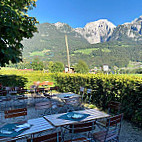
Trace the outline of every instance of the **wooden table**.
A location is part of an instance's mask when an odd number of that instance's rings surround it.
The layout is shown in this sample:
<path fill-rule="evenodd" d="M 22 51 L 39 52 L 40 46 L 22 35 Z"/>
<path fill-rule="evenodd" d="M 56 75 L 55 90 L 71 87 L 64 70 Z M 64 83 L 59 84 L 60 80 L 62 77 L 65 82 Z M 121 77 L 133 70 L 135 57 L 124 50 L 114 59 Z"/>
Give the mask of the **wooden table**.
<path fill-rule="evenodd" d="M 16 139 L 15 140 L 26 136 L 29 135 L 33 135 L 33 134 L 49 130 L 56 128 L 53 126 L 46 120 L 42 117 L 41 118 L 37 118 L 28 120 L 27 123 L 33 125 L 31 127 L 20 134 L 14 138 L 7 138 L 1 137 L 0 140 L 2 142 L 7 141 L 12 139 Z"/>
<path fill-rule="evenodd" d="M 65 114 L 67 113 L 64 113 L 56 114 L 44 116 L 44 118 L 56 127 L 57 127 L 61 126 L 75 123 L 88 121 L 98 119 L 109 117 L 110 115 L 96 109 L 85 109 L 87 110 L 75 111 L 73 112 L 80 113 L 88 114 L 91 116 L 89 116 L 84 119 L 80 121 L 76 121 L 61 119 L 57 118 Z"/>

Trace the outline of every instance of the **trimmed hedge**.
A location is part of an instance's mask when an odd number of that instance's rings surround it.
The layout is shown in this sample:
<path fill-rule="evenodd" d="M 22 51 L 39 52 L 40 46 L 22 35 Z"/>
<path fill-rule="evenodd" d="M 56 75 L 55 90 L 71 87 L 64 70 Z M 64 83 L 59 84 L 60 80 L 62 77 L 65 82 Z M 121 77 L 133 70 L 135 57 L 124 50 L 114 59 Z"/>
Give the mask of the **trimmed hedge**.
<path fill-rule="evenodd" d="M 109 101 L 118 101 L 122 103 L 121 111 L 125 114 L 125 118 L 137 123 L 142 126 L 142 78 L 140 77 L 131 76 L 125 75 L 117 75 L 93 74 L 84 74 L 86 75 L 80 74 L 71 74 L 59 73 L 57 74 L 52 74 L 55 79 L 56 80 L 61 92 L 70 92 L 79 93 L 79 90 L 80 86 L 93 89 L 92 103 L 96 105 L 96 106 L 105 110 L 107 105 Z"/>

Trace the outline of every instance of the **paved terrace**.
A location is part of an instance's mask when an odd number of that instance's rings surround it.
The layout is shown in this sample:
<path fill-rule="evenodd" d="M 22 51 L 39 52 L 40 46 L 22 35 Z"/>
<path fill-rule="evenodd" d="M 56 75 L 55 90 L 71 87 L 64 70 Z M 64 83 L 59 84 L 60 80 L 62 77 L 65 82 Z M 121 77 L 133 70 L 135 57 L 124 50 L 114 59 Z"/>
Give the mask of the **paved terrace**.
<path fill-rule="evenodd" d="M 130 122 L 129 122 L 125 120 L 123 120 L 122 125 L 120 137 L 120 142 L 142 142 L 142 129 L 140 128 L 139 128 Z M 33 99 L 32 98 L 25 100 L 27 105 L 27 115 L 26 119 L 30 119 L 39 117 L 43 117 L 39 115 L 39 113 L 42 114 L 44 113 L 44 110 L 37 111 L 35 108 L 35 103 L 38 102 L 38 103 L 40 102 L 44 102 L 49 101 L 49 99 L 48 99 L 44 97 L 43 98 L 39 98 Z M 1 107 L 0 114 L 1 121 L 0 122 L 0 126 L 1 126 L 5 123 L 3 122 L 7 122 L 4 118 L 4 109 L 7 109 L 5 108 Z M 12 102 L 7 103 L 9 104 L 3 104 L 7 102 L 0 102 L 2 107 L 2 105 L 7 105 L 7 107 L 11 107 L 10 106 Z M 55 97 L 52 98 L 54 99 L 51 99 L 52 102 L 55 103 L 53 102 L 58 102 L 57 98 Z M 16 105 L 16 101 L 13 103 L 15 103 L 15 107 L 19 107 L 19 103 L 18 101 Z M 66 110 L 62 109 L 61 110 L 57 110 L 55 111 L 63 112 Z M 11 119 L 11 122 L 14 122 L 18 119 Z M 28 95 L 26 96 L 30 97 L 32 96 Z M 24 140 L 18 140 L 19 142 Z"/>

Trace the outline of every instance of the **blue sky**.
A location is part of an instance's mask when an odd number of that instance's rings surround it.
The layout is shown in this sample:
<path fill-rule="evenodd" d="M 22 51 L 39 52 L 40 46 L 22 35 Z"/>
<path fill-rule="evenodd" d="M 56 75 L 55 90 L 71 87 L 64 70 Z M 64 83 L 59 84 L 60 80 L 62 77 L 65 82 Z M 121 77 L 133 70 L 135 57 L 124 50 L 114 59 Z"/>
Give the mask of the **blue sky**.
<path fill-rule="evenodd" d="M 51 23 L 61 22 L 69 24 L 70 26 L 74 28 L 79 27 L 84 27 L 87 23 L 95 21 L 101 19 L 107 19 L 116 25 L 122 24 L 126 22 L 130 22 L 141 15 L 142 15 L 142 0 L 37 0 L 36 4 L 38 6 L 31 11 L 28 12 L 29 16 L 33 16 L 36 17 L 39 22 L 42 23 L 46 22 Z"/>

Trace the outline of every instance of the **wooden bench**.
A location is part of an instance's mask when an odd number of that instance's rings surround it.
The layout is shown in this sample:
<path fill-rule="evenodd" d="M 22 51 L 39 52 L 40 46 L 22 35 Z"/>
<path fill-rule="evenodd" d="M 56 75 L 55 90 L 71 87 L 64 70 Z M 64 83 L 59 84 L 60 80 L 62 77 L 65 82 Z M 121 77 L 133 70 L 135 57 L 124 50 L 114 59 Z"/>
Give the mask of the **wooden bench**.
<path fill-rule="evenodd" d="M 8 110 L 4 111 L 5 117 L 5 119 L 10 118 L 12 118 L 22 116 L 26 116 L 27 114 L 27 108 L 19 108 L 21 109 Z"/>

